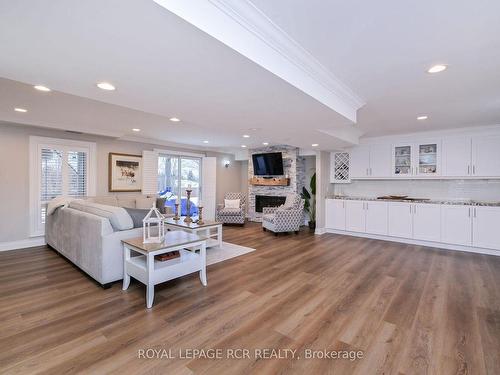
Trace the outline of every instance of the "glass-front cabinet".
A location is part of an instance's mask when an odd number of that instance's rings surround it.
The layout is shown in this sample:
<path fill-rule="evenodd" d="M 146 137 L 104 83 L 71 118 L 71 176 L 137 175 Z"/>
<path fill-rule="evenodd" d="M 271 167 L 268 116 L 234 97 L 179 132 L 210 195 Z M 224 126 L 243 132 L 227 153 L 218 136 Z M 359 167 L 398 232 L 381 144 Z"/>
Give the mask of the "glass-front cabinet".
<path fill-rule="evenodd" d="M 418 163 L 416 171 L 417 175 L 438 175 L 438 143 L 429 143 L 427 144 L 418 144 Z"/>
<path fill-rule="evenodd" d="M 413 174 L 412 153 L 413 145 L 396 145 L 393 149 L 393 174 L 396 176 L 409 176 Z"/>
<path fill-rule="evenodd" d="M 438 176 L 440 173 L 440 142 L 430 141 L 431 142 L 410 143 L 393 145 L 392 158 L 392 173 L 394 177 Z"/>

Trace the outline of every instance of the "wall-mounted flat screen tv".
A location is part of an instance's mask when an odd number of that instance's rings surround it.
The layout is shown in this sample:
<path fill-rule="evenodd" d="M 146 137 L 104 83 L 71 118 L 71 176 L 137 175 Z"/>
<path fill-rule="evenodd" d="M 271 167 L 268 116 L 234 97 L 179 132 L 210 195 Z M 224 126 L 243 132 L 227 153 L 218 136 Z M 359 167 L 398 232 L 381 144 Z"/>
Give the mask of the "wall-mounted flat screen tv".
<path fill-rule="evenodd" d="M 277 175 L 284 175 L 283 167 L 282 152 L 277 152 L 275 153 L 271 153 L 253 154 L 252 156 L 254 175 L 268 176 Z"/>

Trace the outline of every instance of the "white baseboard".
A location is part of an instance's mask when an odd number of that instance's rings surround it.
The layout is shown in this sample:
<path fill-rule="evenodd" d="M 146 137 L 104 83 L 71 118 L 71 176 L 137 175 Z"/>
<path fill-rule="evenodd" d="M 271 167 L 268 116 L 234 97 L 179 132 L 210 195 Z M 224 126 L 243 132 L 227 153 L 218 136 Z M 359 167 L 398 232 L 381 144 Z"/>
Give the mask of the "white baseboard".
<path fill-rule="evenodd" d="M 324 228 L 316 228 L 314 234 L 319 235 L 325 234 L 326 233 L 326 229 Z"/>
<path fill-rule="evenodd" d="M 380 235 L 371 234 L 354 232 L 331 229 L 325 229 L 326 233 L 331 233 L 350 236 L 374 239 L 409 244 L 417 245 L 435 248 L 468 252 L 483 254 L 489 255 L 500 256 L 500 251 L 498 250 L 488 249 L 468 246 L 449 244 L 438 242 L 427 241 L 402 238 Z"/>
<path fill-rule="evenodd" d="M 15 241 L 5 242 L 0 242 L 0 251 L 6 251 L 18 249 L 28 248 L 38 246 L 42 246 L 46 244 L 44 235 L 39 237 L 35 237 L 27 239 Z"/>

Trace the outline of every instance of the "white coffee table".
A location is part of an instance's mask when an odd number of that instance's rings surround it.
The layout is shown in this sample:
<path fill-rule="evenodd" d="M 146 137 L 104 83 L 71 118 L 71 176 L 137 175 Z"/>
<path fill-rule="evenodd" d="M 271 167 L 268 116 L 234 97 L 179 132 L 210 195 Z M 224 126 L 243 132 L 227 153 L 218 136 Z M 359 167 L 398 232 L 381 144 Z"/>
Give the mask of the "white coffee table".
<path fill-rule="evenodd" d="M 206 269 L 206 239 L 197 235 L 178 230 L 167 232 L 162 243 L 154 243 L 144 244 L 142 237 L 124 240 L 122 240 L 124 252 L 124 262 L 123 291 L 129 288 L 131 276 L 146 285 L 146 304 L 147 308 L 151 308 L 153 303 L 154 295 L 154 286 L 161 283 L 195 272 L 199 272 L 200 280 L 203 286 L 207 286 Z M 161 262 L 154 259 L 155 255 L 163 254 L 172 251 L 179 251 L 181 257 Z M 137 256 L 131 256 L 132 251 L 142 255 Z M 199 253 L 195 252 L 199 249 Z"/>
<path fill-rule="evenodd" d="M 168 218 L 164 221 L 166 229 L 177 230 L 182 230 L 189 233 L 196 234 L 200 235 L 207 238 L 207 248 L 217 246 L 222 247 L 222 222 L 215 221 L 211 220 L 205 220 L 202 225 L 194 222 L 188 223 L 184 222 L 185 217 L 183 216 L 179 220 L 175 220 L 172 218 Z"/>

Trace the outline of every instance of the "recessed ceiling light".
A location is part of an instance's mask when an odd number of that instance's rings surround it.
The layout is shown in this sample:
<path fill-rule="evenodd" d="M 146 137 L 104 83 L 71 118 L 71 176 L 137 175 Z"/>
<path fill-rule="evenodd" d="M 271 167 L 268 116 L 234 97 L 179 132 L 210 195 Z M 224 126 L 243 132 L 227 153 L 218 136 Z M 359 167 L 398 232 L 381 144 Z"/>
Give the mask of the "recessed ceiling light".
<path fill-rule="evenodd" d="M 99 82 L 98 84 L 97 82 L 97 87 L 103 90 L 112 91 L 116 89 L 113 85 L 107 82 Z"/>
<path fill-rule="evenodd" d="M 204 141 L 202 142 L 206 144 L 210 142 L 208 140 L 204 140 Z"/>
<path fill-rule="evenodd" d="M 438 73 L 443 71 L 447 69 L 447 65 L 442 64 L 438 64 L 431 67 L 426 71 L 429 73 Z"/>
<path fill-rule="evenodd" d="M 244 145 L 241 145 L 242 148 L 246 148 L 248 146 Z"/>
<path fill-rule="evenodd" d="M 314 143 L 313 145 L 312 143 L 312 147 L 316 147 L 320 145 L 316 143 Z"/>
<path fill-rule="evenodd" d="M 51 90 L 51 89 L 45 86 L 41 85 L 36 85 L 33 87 L 37 90 L 45 92 L 50 92 Z"/>
<path fill-rule="evenodd" d="M 245 135 L 244 133 L 243 138 L 249 138 L 250 136 L 246 134 Z"/>
<path fill-rule="evenodd" d="M 269 144 L 270 143 L 266 142 L 261 143 L 266 146 L 269 145 Z"/>
<path fill-rule="evenodd" d="M 169 119 L 170 121 L 175 122 L 180 122 L 181 120 L 179 118 L 173 117 Z"/>
<path fill-rule="evenodd" d="M 13 109 L 17 112 L 26 113 L 27 111 L 27 109 L 17 107 Z"/>
<path fill-rule="evenodd" d="M 142 130 L 138 128 L 136 128 L 131 129 L 135 132 L 139 132 Z"/>
<path fill-rule="evenodd" d="M 424 120 L 428 119 L 428 116 L 424 115 L 420 116 L 419 117 L 418 115 L 417 120 Z"/>

